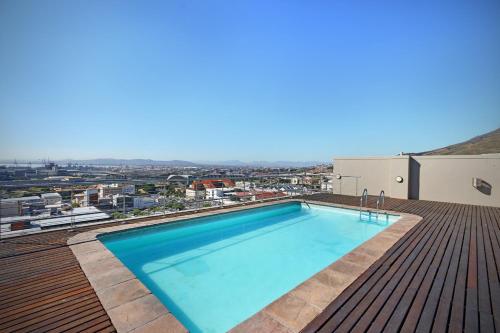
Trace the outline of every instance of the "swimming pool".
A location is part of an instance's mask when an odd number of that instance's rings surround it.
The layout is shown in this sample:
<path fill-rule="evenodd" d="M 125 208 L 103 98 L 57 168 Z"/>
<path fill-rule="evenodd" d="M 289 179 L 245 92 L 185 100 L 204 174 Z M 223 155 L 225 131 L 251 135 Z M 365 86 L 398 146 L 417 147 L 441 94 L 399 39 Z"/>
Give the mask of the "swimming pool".
<path fill-rule="evenodd" d="M 109 250 L 127 266 L 175 316 L 191 332 L 225 332 L 326 267 L 397 220 L 397 216 L 381 217 L 380 221 L 361 220 L 358 211 L 314 205 L 308 206 L 297 202 L 292 202 L 190 220 L 101 236 L 99 238 Z"/>

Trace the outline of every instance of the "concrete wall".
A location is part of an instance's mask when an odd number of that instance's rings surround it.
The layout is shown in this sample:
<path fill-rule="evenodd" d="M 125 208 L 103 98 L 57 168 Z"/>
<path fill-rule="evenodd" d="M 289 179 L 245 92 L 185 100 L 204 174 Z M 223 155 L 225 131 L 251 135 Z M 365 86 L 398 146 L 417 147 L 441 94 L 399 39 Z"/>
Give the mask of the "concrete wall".
<path fill-rule="evenodd" d="M 413 168 L 411 177 L 419 178 L 419 182 L 412 187 L 412 198 L 424 200 L 443 201 L 469 204 L 493 206 L 500 207 L 500 154 L 493 154 L 489 155 L 470 155 L 442 156 L 417 156 L 413 157 L 415 168 Z M 487 189 L 487 185 L 482 189 L 478 189 L 472 186 L 473 178 L 479 178 L 491 186 L 490 190 Z"/>
<path fill-rule="evenodd" d="M 500 154 L 483 155 L 427 156 L 363 157 L 342 157 L 334 159 L 334 175 L 341 174 L 341 179 L 334 178 L 334 193 L 350 195 L 360 195 L 364 188 L 367 188 L 370 195 L 378 195 L 381 190 L 385 191 L 386 196 L 395 198 L 428 200 L 472 204 L 493 206 L 500 207 Z M 479 187 L 473 187 L 473 178 L 481 179 L 484 183 Z M 395 179 L 399 176 L 403 178 L 403 183 L 398 183 Z"/>
<path fill-rule="evenodd" d="M 350 195 L 360 195 L 365 187 L 371 195 L 379 195 L 380 191 L 384 190 L 386 196 L 397 198 L 408 198 L 408 194 L 409 156 L 396 156 L 394 157 L 360 157 L 338 158 L 334 158 L 334 176 L 339 174 L 342 176 L 340 180 L 334 177 L 334 193 Z M 395 182 L 398 175 L 404 179 L 402 183 Z"/>

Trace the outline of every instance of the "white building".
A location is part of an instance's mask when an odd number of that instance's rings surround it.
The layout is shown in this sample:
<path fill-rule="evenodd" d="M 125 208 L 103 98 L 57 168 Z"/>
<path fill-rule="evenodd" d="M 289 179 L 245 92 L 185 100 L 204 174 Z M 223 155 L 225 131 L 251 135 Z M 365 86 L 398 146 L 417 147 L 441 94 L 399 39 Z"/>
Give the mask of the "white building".
<path fill-rule="evenodd" d="M 136 208 L 141 209 L 148 208 L 152 207 L 156 205 L 156 202 L 154 198 L 150 197 L 134 197 L 133 200 L 133 207 Z"/>
<path fill-rule="evenodd" d="M 5 217 L 25 215 L 25 213 L 29 214 L 31 207 L 43 208 L 43 202 L 39 196 L 31 196 L 27 197 L 20 197 L 16 198 L 4 199 L 0 200 L 0 217 Z"/>
<path fill-rule="evenodd" d="M 220 199 L 224 197 L 224 192 L 223 188 L 212 188 L 210 189 L 206 189 L 206 199 Z"/>
<path fill-rule="evenodd" d="M 251 189 L 255 187 L 255 184 L 251 182 L 247 181 L 236 181 L 235 183 L 235 187 L 241 189 L 246 190 L 244 191 Z"/>
<path fill-rule="evenodd" d="M 60 194 L 58 193 L 45 193 L 41 195 L 41 199 L 43 200 L 45 205 L 54 205 L 61 204 L 62 200 L 62 198 Z"/>
<path fill-rule="evenodd" d="M 15 198 L 11 199 L 4 199 L 0 200 L 0 217 L 7 217 L 20 216 L 22 213 L 22 202 L 18 200 L 20 198 Z"/>
<path fill-rule="evenodd" d="M 129 184 L 127 185 L 123 185 L 122 188 L 122 194 L 125 194 L 132 195 L 136 193 L 135 185 L 133 184 Z"/>
<path fill-rule="evenodd" d="M 100 184 L 98 187 L 99 194 L 99 198 L 103 198 L 110 197 L 117 194 L 126 194 L 131 195 L 135 194 L 135 185 L 131 184 L 127 185 L 121 184 Z"/>
<path fill-rule="evenodd" d="M 78 203 L 83 207 L 98 205 L 98 200 L 99 198 L 97 189 L 87 189 L 81 194 L 79 194 L 84 196 L 82 197 L 77 196 L 79 195 L 75 195 L 74 198 L 76 201 Z"/>
<path fill-rule="evenodd" d="M 186 194 L 186 198 L 190 199 L 199 200 L 205 199 L 205 196 L 206 194 L 205 190 L 187 188 L 185 194 Z"/>
<path fill-rule="evenodd" d="M 187 187 L 191 181 L 193 177 L 190 175 L 170 175 L 167 179 L 167 183 L 170 185 L 179 186 L 183 186 Z"/>
<path fill-rule="evenodd" d="M 113 206 L 117 208 L 122 209 L 125 202 L 125 207 L 126 209 L 135 207 L 134 206 L 134 197 L 129 196 L 127 195 L 117 194 L 112 197 L 113 199 Z"/>

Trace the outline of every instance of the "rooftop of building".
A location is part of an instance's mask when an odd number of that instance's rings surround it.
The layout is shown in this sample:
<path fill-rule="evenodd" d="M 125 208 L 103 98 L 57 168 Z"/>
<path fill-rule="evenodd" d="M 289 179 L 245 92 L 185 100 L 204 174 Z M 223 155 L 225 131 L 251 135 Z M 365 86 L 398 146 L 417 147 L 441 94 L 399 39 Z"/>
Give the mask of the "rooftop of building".
<path fill-rule="evenodd" d="M 320 310 L 307 307 L 307 302 L 297 295 L 290 299 L 288 306 L 265 314 L 261 329 L 272 327 L 275 331 L 298 332 L 286 327 L 293 327 L 294 319 L 306 317 L 308 324 L 302 332 L 363 331 L 451 331 L 494 332 L 498 328 L 500 296 L 498 292 L 499 274 L 498 258 L 500 254 L 500 208 L 440 202 L 386 198 L 386 210 L 419 215 L 423 219 L 403 236 L 354 282 Z M 72 233 L 62 230 L 4 240 L 0 241 L 0 281 L 3 292 L 0 305 L 4 315 L 0 317 L 0 329 L 7 331 L 33 331 L 39 329 L 84 327 L 93 331 L 105 330 L 112 331 L 116 330 L 67 243 L 68 238 L 78 233 L 99 228 L 95 226 L 82 228 Z M 305 199 L 358 207 L 360 197 L 328 194 L 316 194 Z M 369 197 L 367 206 L 375 209 L 377 197 Z M 351 258 L 350 267 L 357 268 L 356 261 L 364 258 Z M 333 280 L 317 281 L 327 285 Z"/>

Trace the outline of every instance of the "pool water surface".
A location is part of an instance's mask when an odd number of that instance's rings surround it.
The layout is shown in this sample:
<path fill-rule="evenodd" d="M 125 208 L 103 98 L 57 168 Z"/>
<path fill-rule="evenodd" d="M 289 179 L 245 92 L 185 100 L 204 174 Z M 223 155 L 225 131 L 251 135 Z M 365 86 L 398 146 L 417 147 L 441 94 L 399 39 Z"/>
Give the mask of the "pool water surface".
<path fill-rule="evenodd" d="M 360 219 L 359 211 L 293 202 L 193 219 L 183 222 L 167 224 L 100 236 L 99 238 L 173 314 L 191 332 L 225 332 L 240 323 L 381 231 L 397 220 L 399 216 L 381 215 L 379 220 Z"/>

